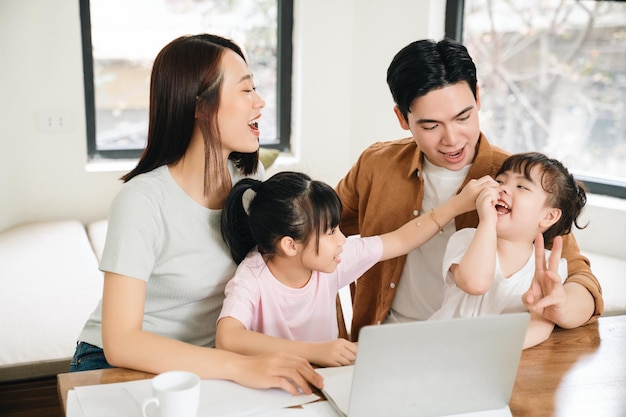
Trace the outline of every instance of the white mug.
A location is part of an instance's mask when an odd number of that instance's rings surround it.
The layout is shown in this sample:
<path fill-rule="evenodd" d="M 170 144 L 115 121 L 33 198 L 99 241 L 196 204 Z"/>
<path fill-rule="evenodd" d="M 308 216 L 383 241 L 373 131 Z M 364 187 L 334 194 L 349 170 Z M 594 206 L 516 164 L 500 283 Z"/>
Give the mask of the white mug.
<path fill-rule="evenodd" d="M 191 372 L 181 371 L 170 371 L 159 374 L 152 379 L 152 397 L 144 401 L 142 405 L 142 412 L 144 417 L 149 417 L 146 411 L 150 404 L 154 404 L 153 408 L 158 408 L 159 413 L 151 413 L 152 416 L 169 417 L 197 417 L 198 411 L 200 391 L 200 380 L 199 376 Z"/>

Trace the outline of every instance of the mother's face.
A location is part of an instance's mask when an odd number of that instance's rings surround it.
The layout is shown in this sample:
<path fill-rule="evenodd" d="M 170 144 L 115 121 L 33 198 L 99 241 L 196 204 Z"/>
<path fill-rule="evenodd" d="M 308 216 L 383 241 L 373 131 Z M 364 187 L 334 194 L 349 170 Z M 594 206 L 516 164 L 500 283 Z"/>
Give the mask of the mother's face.
<path fill-rule="evenodd" d="M 235 52 L 227 50 L 222 57 L 221 68 L 223 76 L 217 119 L 223 151 L 227 155 L 232 152 L 251 153 L 257 151 L 259 144 L 259 133 L 258 122 L 261 116 L 261 109 L 265 106 L 265 102 L 256 92 L 252 76 L 244 60 Z"/>

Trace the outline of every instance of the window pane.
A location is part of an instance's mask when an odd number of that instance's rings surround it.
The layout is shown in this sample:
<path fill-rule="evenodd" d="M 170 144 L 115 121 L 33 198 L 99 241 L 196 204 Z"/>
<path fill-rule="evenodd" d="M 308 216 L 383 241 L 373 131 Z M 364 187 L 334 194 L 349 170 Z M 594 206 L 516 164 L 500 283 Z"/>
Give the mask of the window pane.
<path fill-rule="evenodd" d="M 98 151 L 129 149 L 141 149 L 145 146 L 148 124 L 149 80 L 153 60 L 162 47 L 178 36 L 208 32 L 231 38 L 244 47 L 249 58 L 249 66 L 254 75 L 257 89 L 266 102 L 263 114 L 260 140 L 262 144 L 277 142 L 277 55 L 278 47 L 277 30 L 278 0 L 90 0 L 90 9 L 96 120 L 96 147 Z"/>
<path fill-rule="evenodd" d="M 463 41 L 476 63 L 481 96 L 481 127 L 491 141 L 512 152 L 531 150 L 542 151 L 565 162 L 572 171 L 585 175 L 626 182 L 626 3 L 610 1 L 538 0 L 465 0 Z"/>

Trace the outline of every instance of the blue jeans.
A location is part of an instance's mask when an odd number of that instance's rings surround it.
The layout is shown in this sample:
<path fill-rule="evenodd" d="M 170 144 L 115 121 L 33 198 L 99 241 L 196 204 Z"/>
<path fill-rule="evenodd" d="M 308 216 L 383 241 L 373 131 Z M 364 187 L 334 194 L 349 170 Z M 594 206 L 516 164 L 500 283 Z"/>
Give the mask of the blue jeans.
<path fill-rule="evenodd" d="M 93 345 L 83 342 L 78 342 L 73 358 L 70 364 L 70 372 L 91 370 L 113 368 L 106 360 L 103 349 Z"/>

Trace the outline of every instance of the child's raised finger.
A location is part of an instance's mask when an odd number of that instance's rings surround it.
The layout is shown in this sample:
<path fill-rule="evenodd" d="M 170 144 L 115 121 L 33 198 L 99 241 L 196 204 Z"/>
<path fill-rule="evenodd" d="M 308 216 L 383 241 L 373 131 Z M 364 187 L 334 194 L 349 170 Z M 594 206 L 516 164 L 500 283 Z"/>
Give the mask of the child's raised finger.
<path fill-rule="evenodd" d="M 561 258 L 563 242 L 561 235 L 554 238 L 551 253 L 549 259 L 549 264 L 548 269 L 552 272 L 558 276 L 558 270 L 560 258 Z"/>

